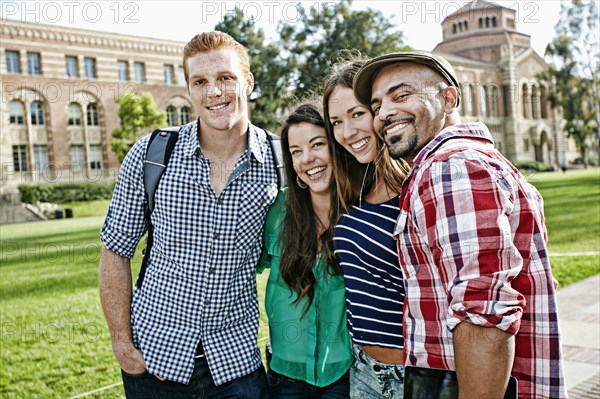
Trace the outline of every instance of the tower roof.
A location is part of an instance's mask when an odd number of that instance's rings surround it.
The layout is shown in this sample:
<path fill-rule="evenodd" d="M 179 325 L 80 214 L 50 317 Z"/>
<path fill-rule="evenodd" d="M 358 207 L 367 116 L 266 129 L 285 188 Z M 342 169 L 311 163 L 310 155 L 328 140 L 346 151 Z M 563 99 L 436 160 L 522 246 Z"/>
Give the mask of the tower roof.
<path fill-rule="evenodd" d="M 447 19 L 454 16 L 459 15 L 472 10 L 481 9 L 489 9 L 500 8 L 513 10 L 511 8 L 502 6 L 496 3 L 490 1 L 480 0 L 473 0 L 453 13 L 446 16 L 446 20 Z"/>

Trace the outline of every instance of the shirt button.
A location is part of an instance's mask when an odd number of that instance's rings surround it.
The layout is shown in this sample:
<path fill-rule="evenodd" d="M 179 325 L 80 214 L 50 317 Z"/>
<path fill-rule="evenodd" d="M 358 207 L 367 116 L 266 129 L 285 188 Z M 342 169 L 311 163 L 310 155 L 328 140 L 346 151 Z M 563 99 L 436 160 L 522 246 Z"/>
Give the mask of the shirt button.
<path fill-rule="evenodd" d="M 261 200 L 261 204 L 264 205 L 266 202 L 265 198 L 262 198 Z"/>
<path fill-rule="evenodd" d="M 381 371 L 381 367 L 379 365 L 375 364 L 374 366 L 373 364 L 373 369 L 376 373 L 377 372 Z"/>
<path fill-rule="evenodd" d="M 216 268 L 212 267 L 209 269 L 209 273 L 211 274 L 214 274 L 215 273 L 215 269 Z"/>
<path fill-rule="evenodd" d="M 209 305 L 210 304 L 210 300 L 207 299 L 205 302 L 205 305 Z"/>
<path fill-rule="evenodd" d="M 217 202 L 218 205 L 221 205 L 222 203 L 221 199 L 218 199 Z"/>
<path fill-rule="evenodd" d="M 218 238 L 219 234 L 219 232 L 215 232 L 214 231 L 213 236 L 215 239 Z"/>

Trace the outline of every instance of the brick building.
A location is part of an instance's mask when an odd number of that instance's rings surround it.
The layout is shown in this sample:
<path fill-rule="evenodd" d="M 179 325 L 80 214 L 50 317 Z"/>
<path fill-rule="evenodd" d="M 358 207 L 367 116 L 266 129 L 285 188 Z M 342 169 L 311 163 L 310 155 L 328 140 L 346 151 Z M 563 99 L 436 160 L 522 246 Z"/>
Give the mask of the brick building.
<path fill-rule="evenodd" d="M 2 179 L 0 193 L 6 199 L 15 199 L 16 186 L 23 182 L 52 182 L 56 181 L 114 179 L 119 165 L 116 157 L 110 149 L 111 132 L 119 126 L 117 98 L 127 91 L 151 93 L 160 109 L 167 111 L 169 124 L 177 125 L 194 119 L 194 111 L 188 96 L 182 66 L 182 56 L 185 43 L 39 24 L 7 21 L 1 25 L 1 42 L 0 51 L 2 82 L 0 110 L 1 138 L 0 154 Z"/>
<path fill-rule="evenodd" d="M 563 119 L 560 111 L 551 108 L 547 98 L 548 88 L 552 82 L 541 81 L 537 74 L 548 69 L 547 62 L 531 48 L 530 36 L 518 31 L 516 10 L 482 0 L 470 2 L 444 19 L 442 23 L 443 39 L 432 51 L 449 60 L 456 70 L 463 94 L 461 113 L 464 122 L 482 121 L 489 127 L 499 150 L 510 160 L 537 161 L 556 166 L 561 165 L 578 157 L 574 143 L 568 140 L 562 128 Z"/>

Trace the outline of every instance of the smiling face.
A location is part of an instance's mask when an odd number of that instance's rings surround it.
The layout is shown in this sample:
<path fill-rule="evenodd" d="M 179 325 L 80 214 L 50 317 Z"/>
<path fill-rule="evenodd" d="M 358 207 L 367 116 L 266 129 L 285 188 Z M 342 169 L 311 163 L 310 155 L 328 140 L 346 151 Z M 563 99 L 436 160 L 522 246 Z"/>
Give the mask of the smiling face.
<path fill-rule="evenodd" d="M 374 123 L 375 131 L 379 133 L 388 146 L 390 154 L 393 158 L 403 158 L 410 162 L 420 150 L 442 130 L 449 121 L 446 117 L 446 113 L 451 114 L 454 109 L 453 98 L 447 98 L 448 95 L 455 96 L 456 90 L 444 83 L 444 79 L 435 72 L 422 64 L 401 63 L 388 66 L 379 71 L 372 84 L 371 108 L 375 114 Z"/>
<path fill-rule="evenodd" d="M 224 48 L 200 53 L 188 58 L 186 62 L 189 71 L 188 88 L 192 100 L 201 121 L 203 131 L 211 132 L 237 130 L 245 132 L 248 125 L 248 98 L 253 86 L 253 77 L 251 73 L 244 73 L 239 57 L 235 51 L 231 49 Z"/>
<path fill-rule="evenodd" d="M 312 194 L 317 194 L 328 193 L 331 185 L 332 167 L 330 151 L 327 140 L 325 129 L 307 122 L 303 122 L 289 126 L 289 151 L 291 155 L 294 170 L 298 176 L 300 180 L 307 184 Z"/>
<path fill-rule="evenodd" d="M 328 100 L 329 121 L 333 128 L 335 140 L 361 163 L 368 163 L 373 161 L 377 153 L 378 139 L 373 128 L 373 118 L 370 110 L 364 105 L 358 102 L 355 97 L 352 88 L 342 85 L 338 85 L 331 95 Z"/>

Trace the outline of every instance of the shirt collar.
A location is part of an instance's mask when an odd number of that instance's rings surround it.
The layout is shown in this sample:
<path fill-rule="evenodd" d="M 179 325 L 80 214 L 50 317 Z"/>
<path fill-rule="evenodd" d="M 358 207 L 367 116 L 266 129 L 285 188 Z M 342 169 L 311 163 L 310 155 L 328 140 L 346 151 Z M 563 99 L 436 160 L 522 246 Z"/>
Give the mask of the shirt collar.
<path fill-rule="evenodd" d="M 417 155 L 413 162 L 413 167 L 419 167 L 421 163 L 431 155 L 443 143 L 451 139 L 458 138 L 474 138 L 486 140 L 493 144 L 493 139 L 486 125 L 482 123 L 471 123 L 469 124 L 458 124 L 447 127 L 438 133 Z"/>
<path fill-rule="evenodd" d="M 198 136 L 199 118 L 197 120 L 182 127 L 179 133 L 180 140 L 182 141 L 182 147 L 185 156 L 191 156 L 197 153 L 201 155 L 202 151 L 199 143 Z M 263 163 L 265 159 L 267 150 L 265 145 L 267 140 L 266 131 L 249 123 L 248 136 L 248 147 L 251 153 L 258 162 Z"/>

